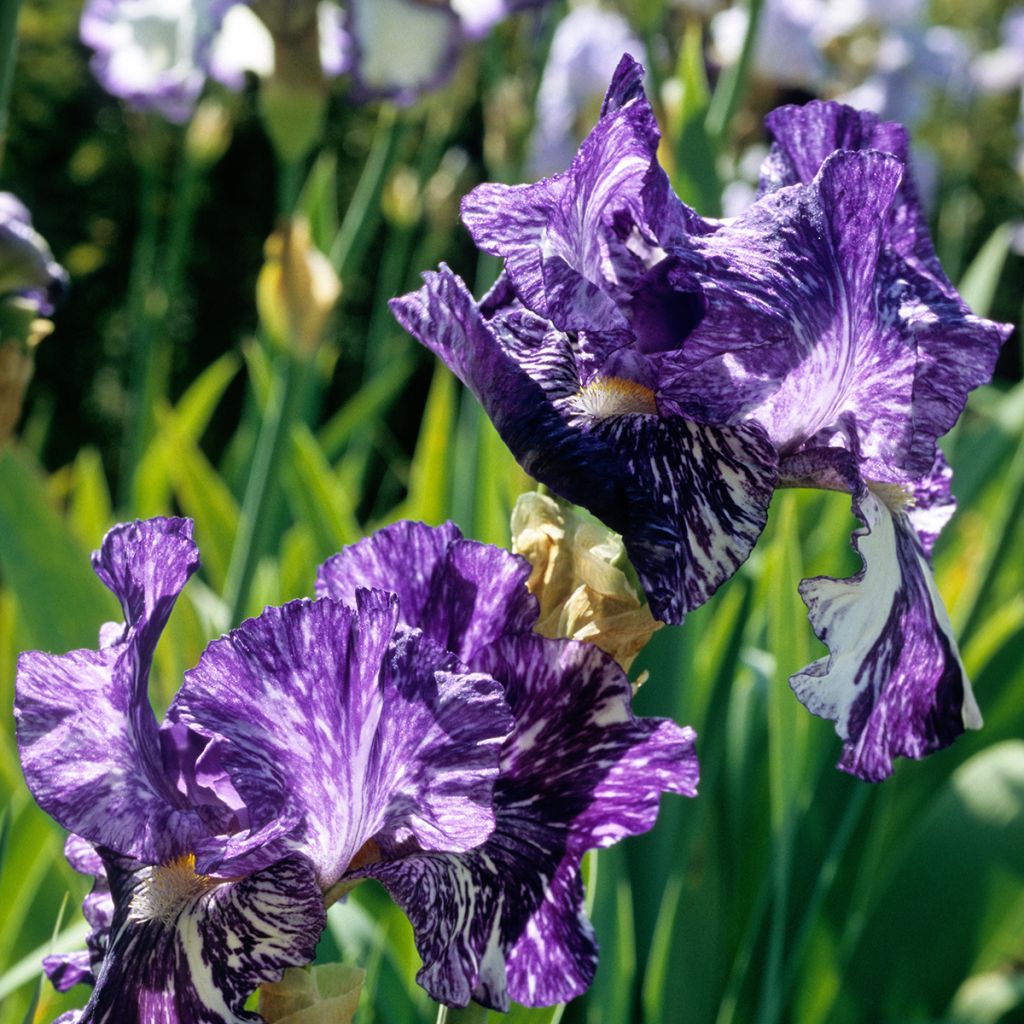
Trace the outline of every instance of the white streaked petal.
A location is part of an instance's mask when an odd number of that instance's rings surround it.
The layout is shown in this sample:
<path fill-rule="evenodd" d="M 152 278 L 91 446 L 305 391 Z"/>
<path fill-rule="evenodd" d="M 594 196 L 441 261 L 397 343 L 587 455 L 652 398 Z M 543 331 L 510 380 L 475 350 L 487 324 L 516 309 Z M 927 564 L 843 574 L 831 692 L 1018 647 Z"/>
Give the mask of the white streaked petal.
<path fill-rule="evenodd" d="M 789 679 L 795 694 L 812 713 L 833 720 L 845 746 L 839 768 L 873 782 L 890 775 L 894 756 L 918 758 L 950 744 L 966 728 L 980 728 L 981 720 L 969 681 L 964 672 L 949 619 L 935 585 L 927 555 L 905 509 L 889 507 L 879 495 L 869 489 L 854 499 L 854 511 L 866 526 L 854 533 L 854 545 L 864 561 L 863 569 L 848 580 L 820 577 L 803 581 L 800 587 L 815 632 L 832 652 Z"/>

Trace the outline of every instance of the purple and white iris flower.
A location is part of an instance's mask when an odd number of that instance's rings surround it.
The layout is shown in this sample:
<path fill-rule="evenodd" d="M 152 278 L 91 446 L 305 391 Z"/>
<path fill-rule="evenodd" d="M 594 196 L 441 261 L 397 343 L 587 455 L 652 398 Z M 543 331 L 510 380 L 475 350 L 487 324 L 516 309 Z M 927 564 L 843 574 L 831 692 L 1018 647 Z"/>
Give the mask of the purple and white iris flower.
<path fill-rule="evenodd" d="M 33 228 L 31 216 L 24 204 L 9 192 L 0 192 L 0 299 L 19 298 L 31 303 L 34 309 L 44 316 L 50 315 L 68 287 L 68 276 L 64 268 L 57 263 L 46 240 Z"/>
<path fill-rule="evenodd" d="M 437 1001 L 464 1007 L 470 1000 L 505 1011 L 511 999 L 529 1005 L 554 1005 L 582 993 L 592 981 L 597 959 L 596 939 L 584 912 L 580 863 L 585 850 L 606 846 L 653 827 L 662 791 L 695 795 L 698 775 L 693 731 L 663 719 L 637 719 L 632 715 L 630 683 L 615 661 L 591 644 L 544 638 L 531 631 L 539 613 L 536 600 L 526 588 L 530 564 L 504 550 L 464 539 L 452 523 L 438 528 L 403 521 L 330 558 L 318 573 L 317 592 L 347 603 L 364 587 L 397 589 L 400 619 L 449 649 L 471 668 L 492 676 L 502 684 L 516 724 L 502 747 L 500 774 L 494 790 L 495 830 L 485 843 L 466 853 L 439 853 L 417 848 L 398 858 L 369 865 L 359 872 L 382 882 L 412 921 L 423 965 L 417 980 Z"/>
<path fill-rule="evenodd" d="M 480 845 L 493 830 L 492 790 L 509 718 L 501 687 L 486 674 L 471 672 L 423 633 L 398 625 L 398 601 L 393 595 L 363 590 L 350 608 L 326 598 L 271 608 L 208 646 L 158 726 L 148 701 L 148 678 L 153 652 L 176 598 L 199 563 L 188 520 L 157 519 L 115 527 L 93 558 L 95 571 L 121 602 L 126 622 L 103 627 L 100 648 L 55 655 L 29 651 L 19 660 L 15 714 L 25 779 L 42 808 L 73 833 L 67 851 L 73 865 L 98 879 L 84 909 L 93 928 L 88 955 L 49 958 L 46 970 L 62 989 L 84 979 L 95 985 L 86 1008 L 63 1018 L 89 1024 L 236 1024 L 257 1019 L 242 1009 L 247 996 L 263 981 L 278 980 L 286 967 L 309 962 L 325 921 L 324 896 L 369 849 L 385 859 L 402 850 L 463 851 Z"/>
<path fill-rule="evenodd" d="M 869 780 L 888 776 L 895 756 L 921 757 L 981 722 L 927 561 L 936 536 L 952 510 L 948 470 L 935 444 L 961 413 L 969 390 L 988 380 L 1008 328 L 973 316 L 939 267 L 907 162 L 907 137 L 902 127 L 833 102 L 779 109 L 767 121 L 774 137 L 756 203 L 730 221 L 704 221 L 674 196 L 655 157 L 658 135 L 636 63 L 624 57 L 610 88 L 601 117 L 567 172 L 530 186 L 483 185 L 465 198 L 462 216 L 480 247 L 505 259 L 504 275 L 480 304 L 449 269 L 426 275 L 426 287 L 391 304 L 397 318 L 472 388 L 524 469 L 567 499 L 585 506 L 621 533 L 655 616 L 674 623 L 705 600 L 745 559 L 763 527 L 775 486 L 811 486 L 847 490 L 865 527 L 855 539 L 866 568 L 849 581 L 807 580 L 801 586 L 814 627 L 832 653 L 791 680 L 796 693 L 813 712 L 835 720 L 845 747 L 840 767 Z"/>

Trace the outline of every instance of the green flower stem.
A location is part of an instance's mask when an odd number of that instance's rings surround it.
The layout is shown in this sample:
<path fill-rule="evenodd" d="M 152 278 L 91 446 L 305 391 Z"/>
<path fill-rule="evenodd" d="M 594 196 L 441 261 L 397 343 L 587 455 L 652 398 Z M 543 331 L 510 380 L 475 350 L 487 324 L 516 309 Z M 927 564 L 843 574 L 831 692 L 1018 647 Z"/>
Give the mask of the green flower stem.
<path fill-rule="evenodd" d="M 460 1009 L 439 1005 L 436 1024 L 486 1024 L 490 1011 L 476 1003 L 470 1002 L 467 1007 Z"/>
<path fill-rule="evenodd" d="M 153 341 L 160 313 L 150 287 L 157 278 L 156 269 L 159 245 L 160 148 L 153 136 L 161 129 L 153 117 L 141 123 L 142 136 L 140 161 L 139 228 L 134 244 L 129 289 L 130 321 L 134 332 L 129 375 L 129 399 L 120 458 L 118 489 L 121 506 L 130 504 L 135 470 L 148 438 L 148 424 L 152 418 L 157 362 Z"/>
<path fill-rule="evenodd" d="M 274 379 L 256 443 L 240 516 L 238 529 L 228 568 L 224 596 L 229 624 L 236 624 L 245 613 L 254 571 L 265 548 L 267 525 L 280 493 L 282 462 L 288 447 L 291 426 L 307 386 L 307 375 L 315 371 L 311 361 L 301 361 L 289 354 L 279 356 L 274 368 Z"/>
<path fill-rule="evenodd" d="M 17 26 L 21 0 L 0 0 L 0 159 L 2 159 L 6 141 L 8 117 L 8 108 L 13 79 L 17 48 Z"/>
<path fill-rule="evenodd" d="M 745 90 L 751 61 L 758 33 L 763 0 L 748 0 L 748 27 L 737 63 L 723 72 L 711 100 L 706 121 L 707 133 L 716 144 L 716 151 L 720 151 L 722 143 L 728 131 L 732 118 Z"/>
<path fill-rule="evenodd" d="M 141 263 L 138 283 L 133 279 L 135 322 L 137 326 L 136 343 L 133 350 L 132 387 L 133 402 L 126 431 L 121 470 L 121 492 L 125 499 L 134 492 L 136 470 L 154 433 L 154 409 L 159 400 L 167 397 L 173 339 L 169 333 L 171 306 L 182 295 L 203 178 L 203 168 L 183 147 L 181 151 L 166 244 L 159 246 L 159 224 L 156 212 L 159 183 L 154 166 L 144 170 L 148 180 L 143 189 L 151 193 L 143 196 L 144 209 L 138 249 Z"/>
<path fill-rule="evenodd" d="M 399 137 L 397 108 L 391 103 L 382 103 L 371 148 L 330 252 L 331 261 L 343 283 L 347 280 L 353 267 L 361 261 L 380 216 L 379 198 L 387 174 L 392 164 Z"/>

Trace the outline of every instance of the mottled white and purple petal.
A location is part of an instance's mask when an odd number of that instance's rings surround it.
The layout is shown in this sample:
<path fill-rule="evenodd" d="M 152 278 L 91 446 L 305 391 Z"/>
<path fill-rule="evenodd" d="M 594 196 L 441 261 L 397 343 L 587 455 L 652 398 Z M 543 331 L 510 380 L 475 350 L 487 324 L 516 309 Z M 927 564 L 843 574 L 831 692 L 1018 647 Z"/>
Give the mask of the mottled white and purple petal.
<path fill-rule="evenodd" d="M 776 454 L 759 425 L 706 426 L 680 416 L 654 415 L 654 394 L 627 380 L 592 380 L 585 391 L 576 376 L 571 338 L 560 332 L 522 330 L 532 314 L 518 312 L 486 320 L 461 281 L 443 266 L 439 274 L 427 274 L 422 290 L 391 302 L 392 311 L 407 330 L 444 360 L 475 393 L 505 442 L 526 471 L 568 500 L 586 507 L 622 535 L 656 617 L 672 623 L 703 602 L 743 562 L 764 525 L 775 480 Z M 651 413 L 617 414 L 634 401 Z M 592 402 L 593 395 L 604 395 L 607 401 Z"/>
<path fill-rule="evenodd" d="M 52 954 L 43 958 L 42 963 L 43 971 L 56 991 L 64 993 L 79 983 L 93 985 L 95 981 L 89 952 L 82 951 L 62 954 Z"/>
<path fill-rule="evenodd" d="M 904 445 L 901 441 L 894 468 L 906 478 L 926 475 L 935 456 L 935 440 L 950 429 L 963 409 L 968 391 L 990 379 L 998 353 L 1011 328 L 975 316 L 965 305 L 939 264 L 928 231 L 927 220 L 908 166 L 909 141 L 904 126 L 835 102 L 814 102 L 802 107 L 781 107 L 765 120 L 775 139 L 762 171 L 761 191 L 765 195 L 798 183 L 813 183 L 838 150 L 890 152 L 905 168 L 887 211 L 876 201 L 874 215 L 882 218 L 881 230 L 872 230 L 871 249 L 881 248 L 875 266 L 873 291 L 882 319 L 896 318 L 906 349 L 904 357 L 913 359 L 911 402 L 905 414 L 910 433 Z M 868 465 L 867 476 L 884 478 L 894 466 Z M 847 219 L 837 226 L 856 240 L 857 225 Z M 877 346 L 878 324 L 866 339 L 870 348 Z M 871 442 L 862 434 L 866 454 L 871 457 Z M 891 393 L 891 387 L 879 390 L 884 402 Z M 863 429 L 866 419 L 860 410 L 857 425 Z M 849 188 L 849 180 L 843 180 L 839 187 Z"/>
<path fill-rule="evenodd" d="M 656 156 L 660 134 L 642 86 L 643 68 L 627 55 L 622 58 L 606 95 L 601 116 L 565 173 L 527 185 L 482 184 L 462 201 L 462 217 L 479 247 L 503 258 L 508 276 L 522 304 L 564 330 L 616 331 L 629 329 L 633 282 L 666 255 L 662 248 L 689 234 L 711 229 L 674 196 Z"/>
<path fill-rule="evenodd" d="M 92 63 L 93 72 L 107 91 L 139 109 L 156 111 L 171 121 L 184 121 L 189 117 L 205 82 L 208 60 L 214 39 L 226 13 L 237 0 L 89 0 L 82 15 L 80 33 L 82 41 L 95 51 Z"/>
<path fill-rule="evenodd" d="M 503 748 L 501 776 L 495 791 L 497 822 L 494 835 L 480 848 L 461 855 L 419 854 L 366 868 L 364 873 L 381 880 L 410 917 L 424 965 L 417 979 L 436 1000 L 460 1007 L 471 999 L 495 1009 L 507 1010 L 510 998 L 527 1005 L 551 1005 L 577 996 L 589 986 L 596 968 L 597 948 L 584 908 L 579 863 L 585 850 L 606 846 L 652 827 L 663 791 L 695 795 L 698 778 L 693 731 L 662 719 L 636 719 L 631 712 L 629 682 L 614 661 L 591 645 L 526 636 L 506 637 L 480 652 L 473 664 L 502 680 L 517 724 Z"/>
<path fill-rule="evenodd" d="M 626 517 L 618 528 L 655 617 L 667 622 L 680 622 L 685 614 L 703 604 L 745 561 L 763 529 L 776 480 L 777 454 L 757 425 L 729 427 L 706 426 L 677 416 L 623 415 L 592 422 L 588 430 L 617 454 L 626 500 Z M 609 522 L 596 508 L 591 510 Z"/>
<path fill-rule="evenodd" d="M 180 853 L 202 828 L 201 820 L 166 780 L 157 725 L 148 698 L 149 669 L 155 644 L 180 590 L 199 562 L 191 536 L 191 522 L 175 519 L 156 519 L 113 528 L 94 557 L 95 571 L 120 600 L 126 616 L 125 626 L 107 631 L 107 645 L 97 651 L 79 650 L 61 656 L 29 651 L 19 658 L 15 702 L 18 741 L 25 779 L 41 807 L 66 828 L 96 843 L 154 863 Z"/>
<path fill-rule="evenodd" d="M 345 27 L 350 44 L 349 59 L 356 95 L 360 99 L 386 97 L 402 104 L 412 103 L 426 92 L 442 85 L 454 71 L 463 38 L 459 19 L 448 6 L 424 0 L 349 0 Z"/>
<path fill-rule="evenodd" d="M 215 731 L 226 739 L 220 762 L 249 810 L 251 829 L 227 838 L 213 836 L 195 849 L 199 870 L 224 874 L 254 871 L 294 848 L 310 859 L 324 890 L 336 883 L 359 849 L 371 838 L 384 848 L 415 840 L 420 848 L 461 850 L 479 844 L 493 829 L 491 793 L 498 766 L 498 749 L 509 727 L 500 685 L 485 675 L 467 672 L 459 662 L 419 632 L 397 627 L 398 601 L 393 595 L 362 591 L 358 611 L 328 599 L 295 602 L 268 610 L 209 646 L 168 712 L 169 719 Z"/>
<path fill-rule="evenodd" d="M 246 1024 L 256 1019 L 243 1008 L 247 998 L 262 982 L 279 980 L 285 968 L 310 962 L 327 917 L 311 865 L 299 857 L 283 860 L 247 878 L 225 882 L 198 877 L 186 863 L 151 867 L 107 852 L 104 858 L 117 910 L 111 928 L 110 947 L 80 1020 L 82 1024 Z"/>
<path fill-rule="evenodd" d="M 838 767 L 870 782 L 890 776 L 895 756 L 919 758 L 948 745 L 967 728 L 980 728 L 981 719 L 942 600 L 937 591 L 926 551 L 935 527 L 926 524 L 923 544 L 904 505 L 908 495 L 871 484 L 854 497 L 853 510 L 865 526 L 854 534 L 854 546 L 863 560 L 863 569 L 845 581 L 823 576 L 802 581 L 800 588 L 814 629 L 831 653 L 789 679 L 795 694 L 813 714 L 833 720 L 845 747 Z M 917 518 L 926 517 L 930 492 L 942 516 L 947 498 L 940 468 L 939 480 L 915 490 Z"/>
<path fill-rule="evenodd" d="M 882 250 L 884 220 L 901 178 L 902 168 L 895 156 L 871 151 L 833 153 L 810 185 L 791 186 L 766 195 L 744 215 L 701 242 L 710 261 L 720 261 L 722 287 L 709 297 L 709 313 L 697 334 L 711 333 L 721 321 L 742 323 L 777 342 L 763 351 L 763 371 L 778 382 L 773 393 L 744 417 L 761 424 L 784 456 L 805 446 L 857 443 L 868 476 L 887 480 L 892 472 L 913 473 L 912 416 L 916 350 L 914 329 L 904 314 L 905 290 L 885 272 L 889 254 Z M 847 436 L 852 425 L 857 437 Z"/>
<path fill-rule="evenodd" d="M 538 616 L 538 604 L 525 585 L 531 569 L 525 560 L 497 547 L 464 539 L 453 522 L 434 528 L 418 522 L 401 521 L 380 530 L 372 536 L 343 549 L 318 569 L 317 594 L 354 606 L 358 590 L 374 588 L 398 594 L 400 623 L 422 630 L 429 637 L 467 663 L 475 651 L 506 633 L 530 632 Z"/>

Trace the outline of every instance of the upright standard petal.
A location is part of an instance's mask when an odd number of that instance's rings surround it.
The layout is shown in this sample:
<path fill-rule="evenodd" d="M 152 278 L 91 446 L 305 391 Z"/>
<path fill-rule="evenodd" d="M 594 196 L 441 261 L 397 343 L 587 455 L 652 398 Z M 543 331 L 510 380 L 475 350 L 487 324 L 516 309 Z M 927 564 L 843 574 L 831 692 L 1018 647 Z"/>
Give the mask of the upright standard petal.
<path fill-rule="evenodd" d="M 494 826 L 490 802 L 501 743 L 509 727 L 500 685 L 485 675 L 467 673 L 460 663 L 420 633 L 397 628 L 397 598 L 363 591 L 358 612 L 330 600 L 300 601 L 268 610 L 209 646 L 168 712 L 170 719 L 224 736 L 221 764 L 250 811 L 251 830 L 223 840 L 214 837 L 196 852 L 200 871 L 229 875 L 259 869 L 293 848 L 312 860 L 320 887 L 327 890 L 339 880 L 360 848 L 371 839 L 387 849 L 414 840 L 421 848 L 461 850 L 481 843 Z M 262 830 L 266 822 L 290 823 L 272 840 Z"/>
<path fill-rule="evenodd" d="M 808 606 L 812 627 L 831 653 L 789 679 L 794 692 L 811 712 L 834 721 L 845 748 L 838 767 L 868 781 L 879 781 L 892 773 L 894 756 L 920 758 L 951 743 L 966 728 L 979 728 L 981 717 L 962 664 L 947 613 L 936 589 L 927 553 L 934 538 L 936 519 L 948 514 L 948 480 L 940 464 L 935 478 L 905 492 L 893 487 L 869 487 L 854 497 L 853 510 L 865 527 L 854 534 L 854 546 L 863 559 L 863 568 L 848 580 L 820 577 L 803 581 L 799 590 Z M 919 537 L 911 517 L 922 523 L 923 535 Z M 917 505 L 909 510 L 906 504 L 916 497 Z"/>
<path fill-rule="evenodd" d="M 15 703 L 18 741 L 25 779 L 40 805 L 63 826 L 97 843 L 141 859 L 159 861 L 177 854 L 202 828 L 197 816 L 168 784 L 163 771 L 156 720 L 148 701 L 148 674 L 155 644 L 178 594 L 199 562 L 188 521 L 157 519 L 120 526 L 110 531 L 94 558 L 95 571 L 120 600 L 127 620 L 123 628 L 107 631 L 108 644 L 98 651 L 78 650 L 61 656 L 29 651 L 19 658 Z"/>
<path fill-rule="evenodd" d="M 417 979 L 435 999 L 460 1007 L 472 999 L 496 1009 L 507 1010 L 509 997 L 528 1005 L 550 1005 L 579 995 L 591 982 L 598 957 L 592 931 L 583 911 L 579 864 L 585 850 L 606 846 L 652 827 L 663 791 L 695 795 L 698 773 L 691 730 L 660 719 L 635 719 L 631 713 L 629 680 L 611 658 L 591 645 L 527 635 L 505 637 L 480 652 L 473 663 L 503 682 L 516 724 L 502 751 L 501 777 L 495 790 L 497 821 L 494 834 L 482 847 L 461 855 L 419 854 L 365 868 L 365 873 L 381 880 L 410 917 L 424 965 Z"/>
<path fill-rule="evenodd" d="M 462 201 L 462 218 L 479 247 L 504 259 L 506 273 L 523 305 L 563 330 L 629 331 L 634 314 L 634 284 L 667 255 L 663 249 L 685 235 L 712 229 L 672 193 L 666 174 L 657 163 L 658 128 L 642 87 L 643 68 L 627 55 L 622 58 L 605 98 L 601 116 L 566 172 L 533 184 L 511 186 L 482 184 Z M 685 320 L 676 326 L 680 342 L 689 325 Z"/>
<path fill-rule="evenodd" d="M 531 569 L 523 560 L 500 548 L 463 539 L 457 527 L 450 522 L 436 528 L 420 523 L 405 521 L 393 524 L 331 557 L 317 572 L 317 594 L 353 605 L 359 589 L 377 588 L 398 594 L 400 622 L 422 630 L 426 635 L 467 663 L 475 650 L 508 633 L 530 632 L 537 618 L 537 604 L 524 585 Z"/>
<path fill-rule="evenodd" d="M 888 211 L 884 211 L 880 243 L 887 251 L 879 265 L 879 293 L 895 296 L 889 315 L 900 319 L 914 361 L 912 406 L 908 414 L 913 433 L 909 442 L 907 469 L 912 477 L 925 475 L 935 455 L 935 440 L 951 428 L 963 409 L 968 391 L 990 380 L 998 353 L 1012 328 L 973 315 L 941 268 L 929 235 L 927 221 L 909 165 L 909 139 L 903 126 L 835 102 L 814 102 L 802 107 L 786 106 L 773 111 L 765 120 L 775 140 L 762 170 L 761 193 L 769 193 L 790 185 L 812 182 L 833 153 L 839 150 L 863 151 L 876 150 L 892 154 L 905 169 Z"/>

